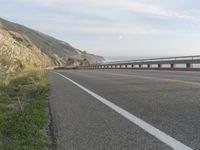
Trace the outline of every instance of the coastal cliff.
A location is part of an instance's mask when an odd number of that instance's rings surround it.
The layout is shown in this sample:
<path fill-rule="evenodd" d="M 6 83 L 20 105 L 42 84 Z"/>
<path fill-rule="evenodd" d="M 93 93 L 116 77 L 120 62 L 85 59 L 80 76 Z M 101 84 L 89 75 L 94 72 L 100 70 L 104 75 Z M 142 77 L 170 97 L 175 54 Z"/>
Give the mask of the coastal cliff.
<path fill-rule="evenodd" d="M 0 70 L 8 71 L 12 72 L 13 71 L 17 71 L 29 66 L 34 67 L 51 67 L 56 66 L 58 67 L 77 66 L 92 64 L 97 63 L 101 63 L 104 59 L 103 57 L 94 55 L 80 50 L 73 47 L 69 44 L 63 41 L 58 40 L 52 37 L 42 33 L 18 24 L 10 22 L 6 20 L 0 18 Z"/>

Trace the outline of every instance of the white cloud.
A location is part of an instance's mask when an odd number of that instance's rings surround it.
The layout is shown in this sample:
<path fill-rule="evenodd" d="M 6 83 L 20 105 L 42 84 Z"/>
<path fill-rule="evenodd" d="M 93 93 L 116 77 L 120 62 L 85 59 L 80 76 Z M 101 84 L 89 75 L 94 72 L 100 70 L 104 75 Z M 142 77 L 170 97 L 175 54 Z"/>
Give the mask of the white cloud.
<path fill-rule="evenodd" d="M 115 16 L 119 14 L 125 12 L 140 13 L 152 16 L 150 17 L 157 16 L 181 19 L 195 19 L 195 17 L 190 15 L 185 14 L 181 12 L 179 12 L 165 8 L 162 7 L 158 5 L 146 3 L 142 2 L 138 0 L 86 0 L 36 0 L 21 0 L 19 1 L 27 2 L 31 2 L 31 3 L 40 5 L 48 7 L 52 9 L 64 12 L 68 12 L 79 13 L 90 15 L 95 15 L 105 17 L 117 17 Z"/>
<path fill-rule="evenodd" d="M 121 40 L 125 38 L 121 35 L 120 35 L 116 38 L 119 40 Z"/>
<path fill-rule="evenodd" d="M 48 24 L 48 27 L 44 27 L 44 30 L 62 30 L 66 32 L 72 33 L 72 32 L 76 33 L 101 34 L 116 34 L 121 35 L 126 34 L 141 35 L 168 34 L 173 32 L 168 29 L 160 27 L 155 27 L 147 24 L 149 22 L 141 22 L 135 21 L 135 17 L 141 17 L 141 15 L 147 17 L 155 17 L 169 20 L 169 19 L 190 21 L 195 19 L 195 17 L 190 15 L 185 14 L 172 10 L 163 7 L 157 4 L 151 4 L 143 1 L 137 0 L 75 0 L 19 0 L 23 2 L 27 2 L 46 8 L 51 11 L 47 13 L 45 18 L 51 22 L 54 25 Z M 58 29 L 57 26 L 61 26 Z"/>
<path fill-rule="evenodd" d="M 178 13 L 178 12 L 171 10 L 166 9 L 161 7 L 157 5 L 150 4 L 144 3 L 140 3 L 135 1 L 135 2 L 128 0 L 124 0 L 126 1 L 121 1 L 121 6 L 125 7 L 123 8 L 134 12 L 144 13 L 147 14 L 160 16 L 167 17 L 175 18 L 186 19 L 192 19 L 195 17 L 187 15 Z"/>
<path fill-rule="evenodd" d="M 138 36 L 143 36 L 160 35 L 160 34 L 164 35 L 172 33 L 172 31 L 168 30 L 163 30 L 158 28 L 146 27 L 145 27 L 141 25 L 124 23 L 120 24 L 109 24 L 105 25 L 99 24 L 100 25 L 94 24 L 96 25 L 87 23 L 81 25 L 71 24 L 67 27 L 62 25 L 50 24 L 47 26 L 45 25 L 41 26 L 41 25 L 37 28 L 47 32 L 52 32 L 56 31 L 59 33 L 69 33 L 84 34 L 109 35 L 118 35 L 116 39 L 121 39 L 125 38 L 121 35 Z"/>

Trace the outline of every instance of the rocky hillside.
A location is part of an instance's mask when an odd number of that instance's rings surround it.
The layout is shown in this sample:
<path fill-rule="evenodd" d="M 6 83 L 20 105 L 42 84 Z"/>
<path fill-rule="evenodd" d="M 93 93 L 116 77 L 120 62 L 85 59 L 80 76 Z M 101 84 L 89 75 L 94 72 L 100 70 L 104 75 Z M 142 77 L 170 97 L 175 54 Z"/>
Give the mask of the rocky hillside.
<path fill-rule="evenodd" d="M 49 36 L 37 31 L 33 30 L 21 25 L 10 22 L 0 18 L 0 70 L 16 71 L 28 66 L 35 67 L 41 67 L 64 66 L 75 66 L 84 65 L 103 62 L 104 58 L 103 57 L 94 55 L 77 49 L 65 42 L 61 41 Z"/>

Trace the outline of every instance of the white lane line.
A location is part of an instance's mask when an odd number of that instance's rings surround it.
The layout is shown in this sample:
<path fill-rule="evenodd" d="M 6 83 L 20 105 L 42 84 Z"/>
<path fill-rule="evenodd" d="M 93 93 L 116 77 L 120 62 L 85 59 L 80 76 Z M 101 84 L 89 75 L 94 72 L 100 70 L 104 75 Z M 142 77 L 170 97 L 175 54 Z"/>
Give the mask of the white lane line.
<path fill-rule="evenodd" d="M 168 145 L 175 150 L 192 150 L 191 148 L 177 140 L 170 136 L 158 129 L 154 127 L 148 123 L 137 117 L 125 110 L 109 101 L 95 93 L 81 85 L 67 77 L 62 74 L 55 72 L 57 74 L 61 76 L 74 84 L 89 94 L 94 97 L 101 102 L 117 112 L 127 119 L 141 128 L 158 139 L 164 143 Z"/>

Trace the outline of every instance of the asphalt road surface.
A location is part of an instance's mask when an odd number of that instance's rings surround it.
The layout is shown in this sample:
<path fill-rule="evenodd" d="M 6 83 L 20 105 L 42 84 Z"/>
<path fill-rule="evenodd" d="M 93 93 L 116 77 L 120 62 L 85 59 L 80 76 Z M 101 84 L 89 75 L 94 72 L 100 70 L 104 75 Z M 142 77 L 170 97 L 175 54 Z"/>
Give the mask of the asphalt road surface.
<path fill-rule="evenodd" d="M 184 150 L 194 149 L 195 150 L 200 150 L 200 72 L 184 72 L 162 71 L 123 70 L 57 70 L 55 71 L 49 71 L 49 79 L 51 84 L 50 93 L 49 104 L 52 117 L 53 130 L 56 141 L 56 149 L 59 150 L 167 150 L 171 149 Z"/>

